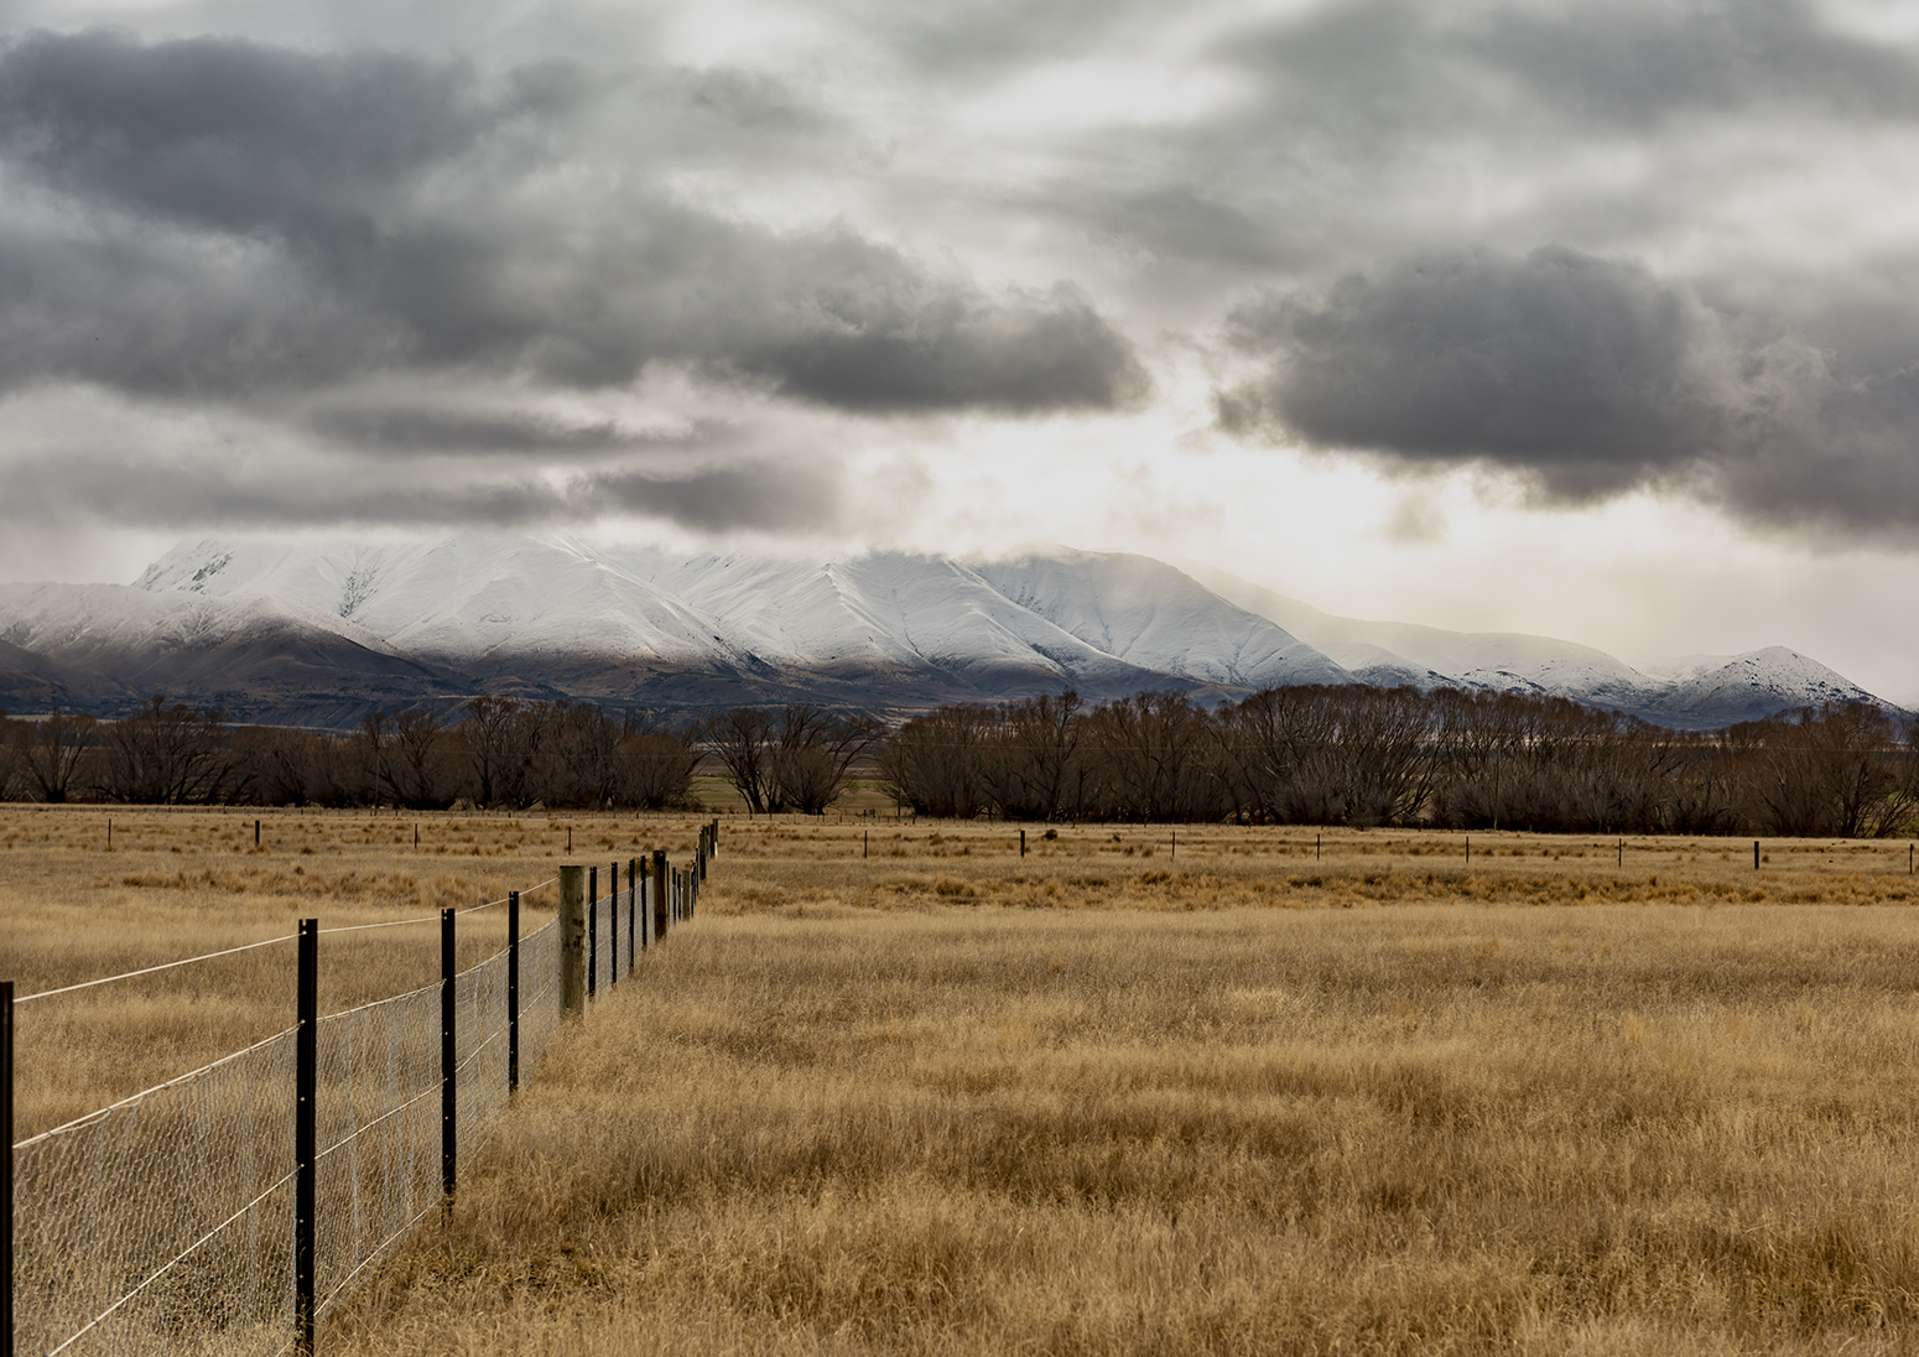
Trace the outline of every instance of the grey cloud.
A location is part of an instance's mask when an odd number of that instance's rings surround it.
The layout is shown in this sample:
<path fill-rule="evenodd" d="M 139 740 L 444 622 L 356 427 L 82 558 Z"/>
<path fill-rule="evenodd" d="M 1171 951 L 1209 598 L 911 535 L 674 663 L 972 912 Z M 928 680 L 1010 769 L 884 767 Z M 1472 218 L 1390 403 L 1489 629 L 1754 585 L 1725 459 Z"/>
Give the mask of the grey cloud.
<path fill-rule="evenodd" d="M 1424 140 L 1436 126 L 1451 131 L 1504 122 L 1508 134 L 1526 135 L 1521 118 L 1551 117 L 1580 135 L 1602 128 L 1640 130 L 1685 114 L 1800 108 L 1847 118 L 1911 119 L 1919 115 L 1919 61 L 1911 50 L 1845 33 L 1804 0 L 1739 0 L 1735 3 L 1672 4 L 1649 0 L 1570 5 L 1420 5 L 1407 0 L 1356 0 L 1239 33 L 1219 49 L 1220 57 L 1265 79 L 1265 112 L 1283 108 L 1316 131 L 1345 141 L 1392 132 Z"/>
<path fill-rule="evenodd" d="M 1690 297 L 1632 266 L 1550 248 L 1516 261 L 1482 251 L 1416 259 L 1373 279 L 1359 274 L 1342 279 L 1324 296 L 1273 295 L 1235 312 L 1229 336 L 1237 348 L 1274 359 L 1265 378 L 1221 395 L 1221 420 L 1231 430 L 1295 437 L 1315 446 L 1380 451 L 1409 462 L 1483 461 L 1524 471 L 1557 497 L 1573 498 L 1616 492 L 1712 450 L 1726 426 L 1710 318 Z"/>
<path fill-rule="evenodd" d="M 1116 190 L 1106 185 L 1058 182 L 1027 198 L 1027 205 L 1046 208 L 1079 221 L 1095 237 L 1151 261 L 1167 259 L 1198 261 L 1238 271 L 1266 272 L 1301 257 L 1297 239 L 1271 227 L 1252 212 L 1191 184 L 1174 184 L 1130 190 Z"/>
<path fill-rule="evenodd" d="M 974 83 L 1001 81 L 1036 63 L 1082 56 L 1101 40 L 1139 18 L 1164 16 L 1164 7 L 1149 0 L 1055 0 L 1040 6 L 1024 0 L 949 0 L 939 5 L 901 5 L 888 0 L 834 0 L 833 6 L 863 38 L 878 38 L 885 55 L 911 68 L 917 76 Z"/>
<path fill-rule="evenodd" d="M 1910 52 L 1848 34 L 1825 23 L 1815 9 L 1801 0 L 1734 0 L 1728 3 L 1679 5 L 1635 3 L 1595 5 L 1553 13 L 1503 8 L 1459 34 L 1459 45 L 1493 70 L 1523 81 L 1534 99 L 1568 117 L 1637 128 L 1691 111 L 1804 106 L 1844 116 L 1909 120 L 1919 115 L 1919 64 Z"/>
<path fill-rule="evenodd" d="M 315 387 L 407 358 L 413 339 L 389 318 L 325 291 L 258 242 L 216 240 L 110 221 L 58 222 L 16 221 L 0 218 L 0 391 L 48 378 L 79 378 L 138 395 L 217 398 L 291 387 Z"/>
<path fill-rule="evenodd" d="M 772 462 L 712 467 L 677 473 L 620 469 L 562 478 L 460 476 L 386 477 L 376 482 L 314 466 L 240 470 L 202 457 L 149 466 L 138 476 L 113 459 L 71 453 L 0 464 L 0 500 L 25 519 L 67 523 L 81 516 L 131 528 L 185 530 L 207 525 L 259 528 L 323 525 L 395 526 L 579 524 L 616 516 L 646 517 L 711 531 L 829 529 L 838 521 L 842 499 L 839 469 L 832 463 L 809 466 Z"/>
<path fill-rule="evenodd" d="M 303 417 L 304 425 L 332 442 L 360 450 L 388 453 L 508 455 L 539 454 L 601 455 L 643 449 L 694 449 L 721 446 L 734 442 L 732 428 L 700 422 L 685 430 L 629 429 L 612 420 L 568 422 L 546 414 L 508 411 L 488 412 L 421 406 L 384 405 L 322 408 Z"/>
<path fill-rule="evenodd" d="M 1575 503 L 1659 483 L 1707 497 L 1761 524 L 1817 529 L 1856 528 L 1896 535 L 1919 525 L 1919 380 L 1910 369 L 1863 381 L 1842 381 L 1827 354 L 1765 317 L 1727 314 L 1637 266 L 1552 247 L 1518 259 L 1477 251 L 1421 257 L 1369 276 L 1349 275 L 1323 293 L 1272 293 L 1238 310 L 1229 325 L 1229 343 L 1265 364 L 1261 375 L 1216 393 L 1219 423 L 1237 435 L 1366 453 L 1401 468 L 1491 467 L 1513 474 L 1549 499 Z"/>
<path fill-rule="evenodd" d="M 114 33 L 33 34 L 9 44 L 0 58 L 0 123 L 7 151 L 62 189 L 196 224 L 242 232 L 271 229 L 302 238 L 374 212 L 420 175 L 466 151 L 507 112 L 479 97 L 470 68 L 378 53 L 310 54 L 211 37 L 148 45 Z"/>
<path fill-rule="evenodd" d="M 668 477 L 630 471 L 594 477 L 576 486 L 576 498 L 599 506 L 611 502 L 624 512 L 662 518 L 699 529 L 722 530 L 745 528 L 770 531 L 831 528 L 842 517 L 843 488 L 836 470 L 826 466 L 803 468 L 788 464 L 766 463 L 714 468 L 686 477 Z"/>
<path fill-rule="evenodd" d="M 1207 50 L 1206 65 L 1237 78 L 1241 93 L 1204 118 L 1100 131 L 1079 142 L 1034 202 L 1071 231 L 1087 228 L 1141 270 L 1217 261 L 1271 278 L 1320 278 L 1387 254 L 1481 242 L 1520 251 L 1548 239 L 1598 252 L 1655 248 L 1713 221 L 1716 206 L 1788 173 L 1794 156 L 1843 154 L 1860 132 L 1919 122 L 1919 46 L 1851 33 L 1809 0 L 1741 0 L 1737 2 L 1419 3 L 1415 0 L 1357 0 L 1310 5 L 1230 29 Z M 1596 172 L 1586 179 L 1564 173 L 1585 155 Z M 1769 243 L 1765 223 L 1743 237 Z"/>
<path fill-rule="evenodd" d="M 356 372 L 476 368 L 585 387 L 629 384 L 655 363 L 745 380 L 809 402 L 874 413 L 986 409 L 1028 414 L 1123 404 L 1142 395 L 1147 381 L 1127 339 L 1071 290 L 996 293 L 931 273 L 905 255 L 848 231 L 777 233 L 670 200 L 641 175 L 555 175 L 573 156 L 588 164 L 620 153 L 618 141 L 569 146 L 568 133 L 609 135 L 597 119 L 656 88 L 548 65 L 484 82 L 469 68 L 382 54 L 311 55 L 238 42 L 135 43 L 115 37 L 39 35 L 11 45 L 0 64 L 0 152 L 88 212 L 48 211 L 32 246 L 47 266 L 29 316 L 0 315 L 0 386 L 53 376 L 195 395 L 308 389 Z M 721 104 L 732 119 L 775 116 L 778 92 L 762 82 L 718 76 L 677 96 Z M 118 276 L 169 280 L 122 290 L 92 266 L 105 236 L 126 253 Z M 259 288 L 222 289 L 234 255 L 248 262 Z M 64 341 L 82 328 L 111 337 L 105 345 Z"/>

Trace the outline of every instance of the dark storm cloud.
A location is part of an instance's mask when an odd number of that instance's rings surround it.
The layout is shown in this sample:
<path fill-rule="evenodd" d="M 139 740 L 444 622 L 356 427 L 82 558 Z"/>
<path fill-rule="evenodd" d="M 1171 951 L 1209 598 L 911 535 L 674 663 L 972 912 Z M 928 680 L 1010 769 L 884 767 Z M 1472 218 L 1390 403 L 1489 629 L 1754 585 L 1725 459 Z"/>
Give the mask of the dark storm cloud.
<path fill-rule="evenodd" d="M 1572 498 L 1619 491 L 1712 449 L 1724 433 L 1722 400 L 1707 353 L 1711 320 L 1694 300 L 1634 267 L 1553 248 L 1516 260 L 1481 251 L 1416 259 L 1375 278 L 1344 277 L 1323 296 L 1273 295 L 1234 313 L 1230 337 L 1236 348 L 1274 359 L 1266 378 L 1221 396 L 1220 419 L 1230 430 L 1292 436 L 1318 447 L 1376 450 L 1409 462 L 1478 460 L 1522 470 L 1557 496 Z"/>
<path fill-rule="evenodd" d="M 154 393 L 237 398 L 308 389 L 356 373 L 478 367 L 581 388 L 631 384 L 652 364 L 677 365 L 827 406 L 872 413 L 989 409 L 1024 414 L 1122 405 L 1142 396 L 1147 382 L 1127 340 L 1082 297 L 1068 290 L 996 293 L 932 274 L 900 252 L 843 229 L 779 234 L 671 200 L 643 175 L 566 173 L 621 149 L 568 140 L 608 135 L 604 120 L 646 118 L 630 105 L 663 88 L 734 123 L 784 119 L 778 85 L 739 76 L 612 83 L 560 65 L 482 79 L 471 68 L 376 52 L 320 55 L 214 40 L 144 45 L 113 36 L 36 34 L 0 55 L 0 155 L 37 181 L 46 204 L 31 225 L 18 225 L 29 305 L 0 314 L 0 385 L 61 376 Z"/>
<path fill-rule="evenodd" d="M 829 528 L 840 518 L 841 487 L 836 474 L 826 468 L 803 469 L 782 464 L 766 463 L 715 468 L 692 476 L 673 478 L 632 471 L 593 477 L 576 488 L 575 499 L 582 504 L 605 505 L 609 500 L 622 512 L 666 519 L 695 528 L 718 530 L 745 528 L 769 531 Z"/>
<path fill-rule="evenodd" d="M 1574 503 L 1663 482 L 1714 498 L 1749 519 L 1774 526 L 1855 527 L 1897 535 L 1919 525 L 1919 379 L 1912 370 L 1855 382 L 1836 374 L 1829 355 L 1763 317 L 1728 314 L 1635 265 L 1553 248 L 1515 259 L 1480 250 L 1415 258 L 1371 276 L 1350 274 L 1323 292 L 1272 293 L 1234 313 L 1229 343 L 1266 364 L 1261 376 L 1217 393 L 1218 420 L 1234 434 L 1370 454 L 1402 468 L 1494 467 L 1515 474 L 1548 499 Z"/>
<path fill-rule="evenodd" d="M 471 70 L 371 52 L 348 55 L 306 54 L 208 38 L 145 46 L 119 34 L 37 34 L 10 44 L 0 56 L 0 123 L 7 152 L 61 189 L 212 228 L 241 232 L 275 230 L 303 238 L 374 211 L 414 177 L 462 153 L 512 111 L 477 98 Z"/>
<path fill-rule="evenodd" d="M 742 464 L 671 473 L 622 469 L 566 478 L 390 477 L 375 481 L 348 475 L 283 476 L 245 471 L 202 458 L 151 466 L 138 476 L 112 458 L 70 453 L 0 465 L 0 502 L 35 521 L 66 524 L 83 517 L 129 528 L 184 530 L 206 525 L 259 528 L 313 525 L 376 526 L 486 525 L 505 528 L 589 522 L 612 514 L 652 518 L 701 529 L 782 531 L 831 529 L 841 515 L 839 473 L 836 465 Z"/>
<path fill-rule="evenodd" d="M 1826 156 L 1843 157 L 1859 133 L 1919 123 L 1919 46 L 1860 36 L 1803 0 L 1729 0 L 1725 3 L 1419 3 L 1415 0 L 1350 0 L 1229 27 L 1207 50 L 1204 67 L 1234 88 L 1208 115 L 1094 131 L 1073 149 L 1089 172 L 1059 174 L 1025 202 L 1153 267 L 1163 261 L 1232 262 L 1244 272 L 1320 278 L 1384 256 L 1475 241 L 1521 251 L 1555 240 L 1597 252 L 1638 249 L 1696 228 L 1703 213 L 1801 153 L 1787 138 L 1814 138 Z M 1586 179 L 1564 173 L 1588 153 L 1604 170 Z M 1705 154 L 1707 132 L 1733 134 L 1731 143 Z"/>

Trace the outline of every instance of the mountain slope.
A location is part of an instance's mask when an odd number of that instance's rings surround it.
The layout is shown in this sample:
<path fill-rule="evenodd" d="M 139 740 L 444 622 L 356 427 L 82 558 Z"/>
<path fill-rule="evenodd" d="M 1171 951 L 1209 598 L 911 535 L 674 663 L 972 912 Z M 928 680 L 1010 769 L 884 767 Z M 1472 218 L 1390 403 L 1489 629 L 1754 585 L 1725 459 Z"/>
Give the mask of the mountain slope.
<path fill-rule="evenodd" d="M 980 575 L 1008 597 L 1091 645 L 1145 669 L 1178 674 L 1225 686 L 1250 689 L 1312 683 L 1340 684 L 1354 681 L 1341 665 L 1270 620 L 1233 605 L 1179 570 L 1150 558 L 1130 554 L 1064 551 L 980 565 Z"/>
<path fill-rule="evenodd" d="M 1799 707 L 1862 702 L 1887 707 L 1891 706 L 1831 669 L 1786 647 L 1769 647 L 1714 664 L 1707 663 L 1682 676 L 1660 693 L 1651 705 L 1651 719 L 1679 728 L 1715 728 L 1738 721 L 1758 719 Z"/>
<path fill-rule="evenodd" d="M 710 556 L 680 560 L 631 557 L 629 567 L 715 621 L 734 645 L 772 663 L 833 673 L 882 673 L 900 677 L 929 670 L 965 685 L 1019 683 L 1055 688 L 1072 683 L 1097 692 L 1131 691 L 1154 680 L 1155 674 L 1092 647 L 1002 595 L 975 571 L 949 559 L 896 553 L 878 553 L 844 560 L 812 561 Z"/>
<path fill-rule="evenodd" d="M 331 723 L 354 719 L 373 703 L 422 697 L 449 690 L 448 676 L 419 660 L 395 653 L 349 623 L 312 614 L 302 607 L 257 597 L 216 598 L 189 592 L 158 593 L 115 585 L 0 584 L 0 639 L 56 676 L 69 693 L 64 704 L 106 710 L 155 694 L 191 695 L 241 718 Z"/>
<path fill-rule="evenodd" d="M 649 706 L 693 707 L 798 700 L 890 710 L 950 702 L 993 702 L 1070 687 L 1097 701 L 1148 689 L 1183 691 L 1212 703 L 1271 686 L 1356 683 L 1468 688 L 1555 695 L 1681 727 L 1710 727 L 1833 700 L 1877 700 L 1823 665 L 1781 648 L 1701 663 L 1673 676 L 1644 673 L 1596 649 L 1542 636 L 1451 632 L 1425 625 L 1345 619 L 1227 576 L 1201 580 L 1147 556 L 1062 550 L 978 563 L 904 552 L 810 558 L 672 554 L 644 544 L 600 545 L 561 535 L 451 534 L 400 540 L 209 540 L 176 547 L 130 585 L 0 584 L 0 705 L 26 710 L 72 705 L 111 714 L 158 692 L 220 705 L 237 718 L 349 725 L 370 710 L 425 701 L 453 702 L 482 691 Z"/>
<path fill-rule="evenodd" d="M 1210 581 L 1224 596 L 1276 621 L 1349 667 L 1396 666 L 1464 686 L 1552 695 L 1631 711 L 1644 704 L 1662 685 L 1650 676 L 1596 648 L 1554 638 L 1514 633 L 1464 633 L 1411 623 L 1381 622 L 1335 616 L 1279 593 L 1222 574 Z"/>

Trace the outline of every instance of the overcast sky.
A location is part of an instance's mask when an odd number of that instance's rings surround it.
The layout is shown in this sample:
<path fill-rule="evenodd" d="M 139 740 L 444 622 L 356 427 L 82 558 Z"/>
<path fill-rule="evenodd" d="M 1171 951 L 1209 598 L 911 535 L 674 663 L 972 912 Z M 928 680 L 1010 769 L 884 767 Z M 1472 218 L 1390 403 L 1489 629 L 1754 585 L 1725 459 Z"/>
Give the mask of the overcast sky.
<path fill-rule="evenodd" d="M 1467 628 L 1549 631 L 1639 657 L 1792 644 L 1898 701 L 1919 701 L 1919 5 L 1891 0 L 1564 4 L 811 0 L 808 4 L 342 0 L 0 1 L 0 577 L 125 580 L 177 539 L 220 532 L 547 527 L 812 551 L 869 544 L 976 553 L 1049 542 L 1140 551 L 1234 573 L 1333 610 Z"/>

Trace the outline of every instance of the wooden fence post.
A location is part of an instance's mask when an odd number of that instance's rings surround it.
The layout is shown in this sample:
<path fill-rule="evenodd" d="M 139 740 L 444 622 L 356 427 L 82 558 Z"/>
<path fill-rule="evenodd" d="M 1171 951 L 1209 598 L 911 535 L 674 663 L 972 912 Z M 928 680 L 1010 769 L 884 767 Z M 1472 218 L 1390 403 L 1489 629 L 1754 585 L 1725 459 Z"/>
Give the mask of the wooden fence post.
<path fill-rule="evenodd" d="M 560 907 L 561 991 L 563 1016 L 577 1018 L 583 1014 L 585 1002 L 584 948 L 585 942 L 584 867 L 570 865 L 560 868 Z"/>
<path fill-rule="evenodd" d="M 1022 858 L 1026 855 L 1026 832 L 1022 827 L 1019 831 L 1018 856 Z"/>
<path fill-rule="evenodd" d="M 609 978 L 610 986 L 616 985 L 619 977 L 619 934 L 620 886 L 619 865 L 616 860 L 609 864 L 609 915 L 610 935 Z"/>
<path fill-rule="evenodd" d="M 1753 844 L 1753 867 L 1755 871 L 1760 870 L 1761 864 L 1761 850 L 1759 841 L 1755 840 Z"/>
<path fill-rule="evenodd" d="M 306 1357 L 313 1355 L 316 1316 L 315 1291 L 315 1232 L 317 1141 L 317 1009 L 318 919 L 302 919 L 298 926 L 296 968 L 296 1059 L 294 1227 L 293 1233 L 294 1341 L 296 1351 Z"/>
<path fill-rule="evenodd" d="M 663 942 L 668 931 L 667 858 L 665 850 L 655 849 L 653 855 L 654 922 L 654 938 L 656 942 Z"/>
<path fill-rule="evenodd" d="M 596 997 L 597 949 L 597 923 L 598 907 L 597 884 L 597 867 L 589 868 L 587 894 L 586 950 L 587 954 L 585 974 L 586 980 L 586 992 L 589 999 Z"/>
<path fill-rule="evenodd" d="M 642 953 L 649 946 L 650 914 L 646 906 L 644 880 L 640 870 L 643 857 L 629 860 L 629 882 L 632 889 L 635 912 L 631 927 L 632 941 Z"/>

